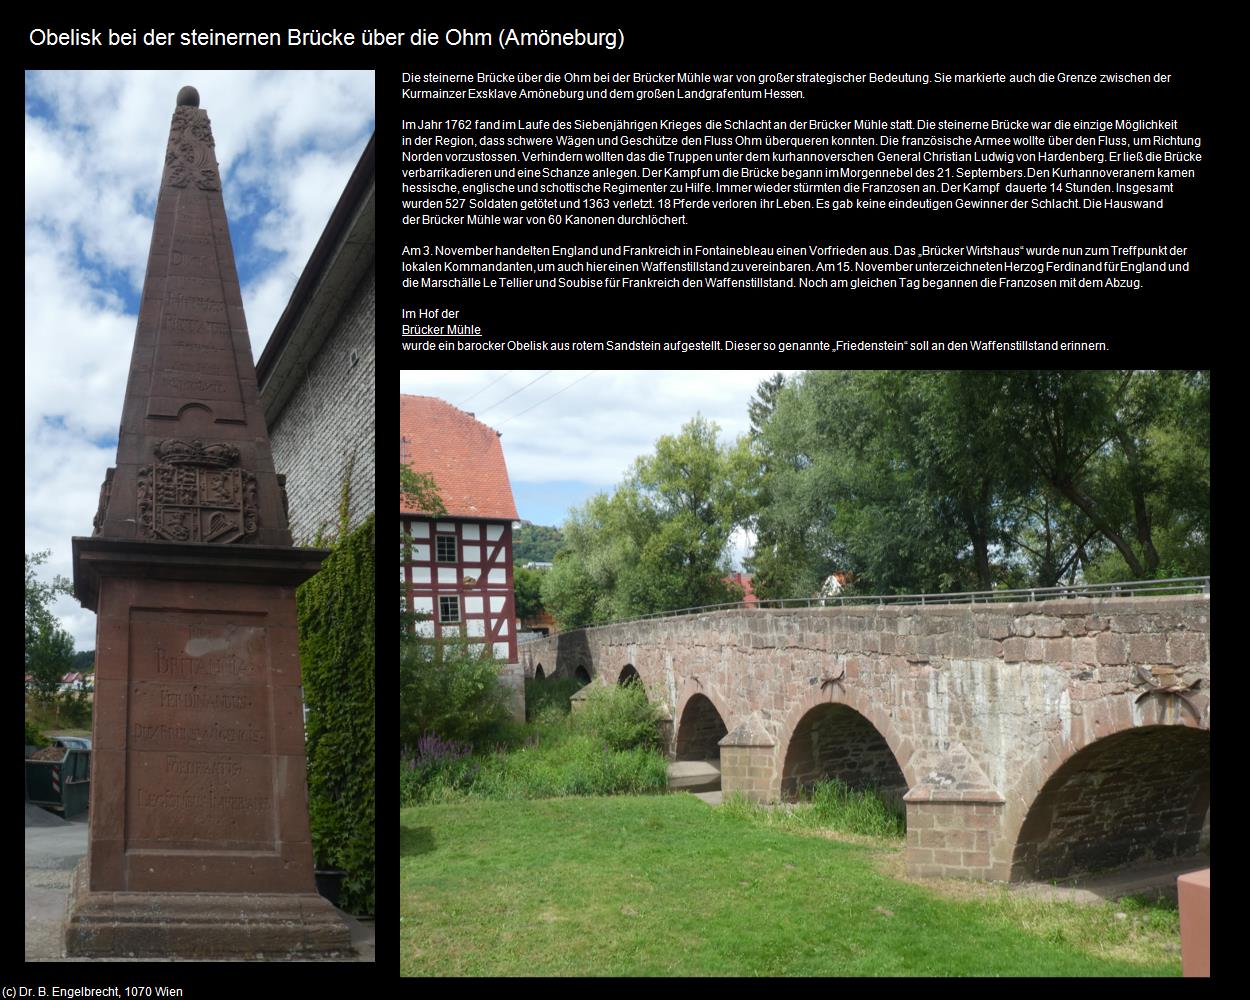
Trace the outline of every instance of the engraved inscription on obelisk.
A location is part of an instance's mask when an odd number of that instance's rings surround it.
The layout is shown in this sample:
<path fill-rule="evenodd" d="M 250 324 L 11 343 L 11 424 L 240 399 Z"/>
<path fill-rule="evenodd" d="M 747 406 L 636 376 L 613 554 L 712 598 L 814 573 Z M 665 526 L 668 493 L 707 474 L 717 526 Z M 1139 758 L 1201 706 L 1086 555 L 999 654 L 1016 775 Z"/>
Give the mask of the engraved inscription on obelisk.
<path fill-rule="evenodd" d="M 249 615 L 167 613 L 135 610 L 131 614 L 131 655 L 127 721 L 127 758 L 126 849 L 189 849 L 210 846 L 216 851 L 275 852 L 274 714 L 268 678 L 266 629 Z"/>

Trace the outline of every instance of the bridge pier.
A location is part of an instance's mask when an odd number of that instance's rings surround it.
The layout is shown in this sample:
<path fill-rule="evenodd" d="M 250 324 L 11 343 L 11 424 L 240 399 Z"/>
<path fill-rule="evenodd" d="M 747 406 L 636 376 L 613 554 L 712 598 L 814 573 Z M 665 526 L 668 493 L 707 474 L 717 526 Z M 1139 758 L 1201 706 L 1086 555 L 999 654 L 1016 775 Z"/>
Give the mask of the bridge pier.
<path fill-rule="evenodd" d="M 777 742 L 769 732 L 759 715 L 755 713 L 720 740 L 721 791 L 726 796 L 736 793 L 753 802 L 760 803 L 776 802 L 780 799 L 781 784 L 776 762 Z"/>
<path fill-rule="evenodd" d="M 932 799 L 910 800 L 910 794 L 904 797 L 907 812 L 906 853 L 907 873 L 914 877 L 946 877 L 988 880 L 1006 880 L 1010 867 L 1009 861 L 995 863 L 992 849 L 998 840 L 1004 812 L 1002 800 L 990 801 L 988 796 L 981 798 L 938 800 Z"/>

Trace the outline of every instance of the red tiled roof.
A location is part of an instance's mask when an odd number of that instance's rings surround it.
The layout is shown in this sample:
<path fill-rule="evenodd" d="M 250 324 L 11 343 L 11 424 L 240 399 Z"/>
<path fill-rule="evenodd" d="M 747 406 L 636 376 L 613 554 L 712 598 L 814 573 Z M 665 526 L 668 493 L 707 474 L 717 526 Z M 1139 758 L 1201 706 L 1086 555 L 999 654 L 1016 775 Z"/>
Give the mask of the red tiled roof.
<path fill-rule="evenodd" d="M 759 604 L 759 598 L 755 593 L 753 589 L 753 576 L 742 572 L 736 572 L 726 579 L 726 582 L 734 583 L 741 587 L 744 591 L 743 602 L 748 606 L 754 606 Z"/>
<path fill-rule="evenodd" d="M 453 406 L 438 398 L 400 394 L 401 461 L 414 471 L 432 475 L 448 516 L 508 520 L 518 520 L 500 439 L 496 431 Z M 401 513 L 429 513 L 417 510 L 401 500 Z"/>

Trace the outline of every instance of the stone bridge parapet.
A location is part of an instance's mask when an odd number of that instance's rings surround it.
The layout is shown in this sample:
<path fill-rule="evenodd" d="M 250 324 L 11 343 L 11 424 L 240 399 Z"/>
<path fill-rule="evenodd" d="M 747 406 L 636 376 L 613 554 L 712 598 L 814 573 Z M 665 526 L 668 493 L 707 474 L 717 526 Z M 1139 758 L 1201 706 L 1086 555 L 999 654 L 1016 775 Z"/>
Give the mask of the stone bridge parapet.
<path fill-rule="evenodd" d="M 874 605 L 784 610 L 749 608 L 625 623 L 559 634 L 520 647 L 525 675 L 575 676 L 580 668 L 597 684 L 614 684 L 632 667 L 653 701 L 665 704 L 673 719 L 671 752 L 677 756 L 720 756 L 724 792 L 774 802 L 821 775 L 839 776 L 851 784 L 898 792 L 907 807 L 909 869 L 916 874 L 988 878 L 1047 877 L 1188 851 L 1209 840 L 1210 672 L 1208 595 L 1126 598 L 1074 598 L 1017 604 Z"/>

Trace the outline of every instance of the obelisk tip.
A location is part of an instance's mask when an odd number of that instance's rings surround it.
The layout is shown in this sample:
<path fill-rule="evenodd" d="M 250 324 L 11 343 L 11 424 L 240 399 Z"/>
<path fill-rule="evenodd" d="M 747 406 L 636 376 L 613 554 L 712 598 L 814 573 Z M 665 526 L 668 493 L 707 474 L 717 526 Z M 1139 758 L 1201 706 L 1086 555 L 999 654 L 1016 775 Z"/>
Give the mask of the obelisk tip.
<path fill-rule="evenodd" d="M 178 93 L 176 101 L 178 106 L 183 106 L 198 107 L 200 99 L 198 92 L 193 86 L 184 86 Z"/>

